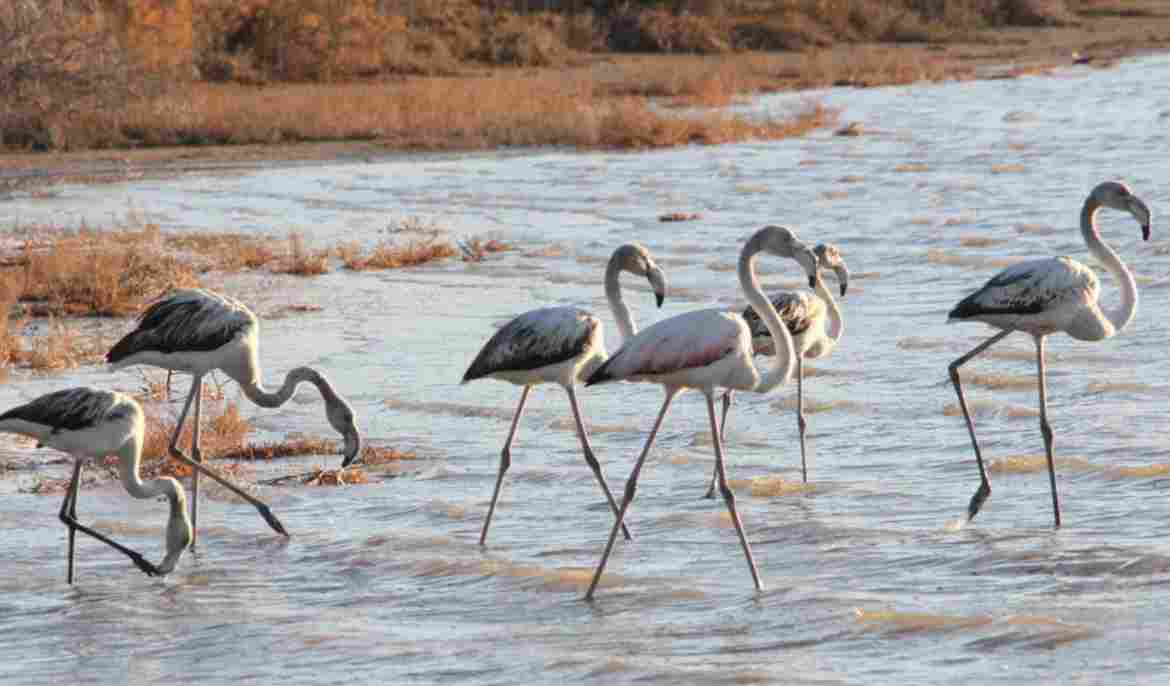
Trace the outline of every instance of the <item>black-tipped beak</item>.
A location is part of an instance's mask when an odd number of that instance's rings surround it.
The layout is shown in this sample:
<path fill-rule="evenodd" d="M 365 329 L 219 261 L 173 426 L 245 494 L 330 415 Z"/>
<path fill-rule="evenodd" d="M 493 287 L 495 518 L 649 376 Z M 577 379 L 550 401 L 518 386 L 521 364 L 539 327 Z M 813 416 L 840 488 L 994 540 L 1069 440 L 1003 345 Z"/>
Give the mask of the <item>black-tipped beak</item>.
<path fill-rule="evenodd" d="M 655 296 L 657 307 L 661 307 L 664 301 L 665 297 L 663 293 L 659 292 L 655 292 Z"/>
<path fill-rule="evenodd" d="M 808 278 L 809 288 L 815 288 L 816 286 L 816 276 L 812 275 L 811 274 Z"/>
<path fill-rule="evenodd" d="M 361 439 L 355 432 L 354 434 L 345 436 L 345 444 L 342 453 L 344 457 L 340 467 L 343 469 L 349 467 L 361 453 Z"/>
<path fill-rule="evenodd" d="M 840 284 L 840 294 L 842 298 L 846 295 L 848 284 L 844 282 Z"/>
<path fill-rule="evenodd" d="M 1149 241 L 1151 234 L 1151 228 L 1149 224 L 1143 224 L 1141 228 L 1142 228 L 1142 236 L 1144 241 Z"/>

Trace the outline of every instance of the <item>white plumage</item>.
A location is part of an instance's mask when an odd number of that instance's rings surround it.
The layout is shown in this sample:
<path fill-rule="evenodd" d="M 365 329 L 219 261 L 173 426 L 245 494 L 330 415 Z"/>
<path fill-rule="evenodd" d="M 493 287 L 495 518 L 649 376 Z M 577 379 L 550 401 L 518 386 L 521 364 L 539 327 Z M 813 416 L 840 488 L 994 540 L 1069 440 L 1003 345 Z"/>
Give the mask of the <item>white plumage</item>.
<path fill-rule="evenodd" d="M 973 519 L 991 491 L 971 416 L 968 410 L 958 371 L 962 365 L 1014 331 L 1021 331 L 1032 335 L 1036 345 L 1041 430 L 1045 445 L 1055 523 L 1058 528 L 1061 522 L 1054 467 L 1053 433 L 1047 418 L 1045 343 L 1046 336 L 1061 331 L 1079 340 L 1098 341 L 1113 336 L 1127 325 L 1136 314 L 1138 298 L 1134 277 L 1113 250 L 1101 240 L 1096 224 L 1097 211 L 1106 207 L 1129 213 L 1140 223 L 1144 240 L 1149 240 L 1151 215 L 1147 205 L 1120 182 L 1104 182 L 1095 187 L 1084 202 L 1080 219 L 1081 234 L 1090 253 L 1113 275 L 1121 288 L 1121 304 L 1106 312 L 1098 304 L 1099 280 L 1090 268 L 1068 257 L 1033 260 L 1009 266 L 991 279 L 981 288 L 959 302 L 949 313 L 949 321 L 973 320 L 987 323 L 1001 331 L 950 364 L 949 370 L 967 426 L 980 472 L 981 484 L 968 505 L 968 520 Z"/>
<path fill-rule="evenodd" d="M 782 292 L 772 296 L 771 302 L 792 337 L 796 358 L 798 432 L 800 437 L 802 481 L 807 482 L 806 442 L 805 437 L 807 425 L 803 409 L 803 360 L 822 358 L 833 351 L 843 335 L 844 323 L 838 304 L 819 276 L 820 269 L 832 269 L 836 275 L 842 298 L 847 291 L 849 272 L 837 246 L 821 243 L 814 248 L 818 263 L 818 276 L 814 293 L 803 291 Z M 775 355 L 775 343 L 763 321 L 749 305 L 742 314 L 751 329 L 754 354 Z M 724 394 L 722 416 L 720 424 L 722 435 L 726 436 L 728 412 L 732 401 L 733 392 L 729 390 Z M 713 474 L 706 498 L 713 498 L 717 485 L 717 475 Z"/>
<path fill-rule="evenodd" d="M 194 467 L 191 504 L 193 525 L 197 523 L 199 474 L 206 474 L 255 506 L 273 529 L 287 536 L 282 525 L 266 505 L 203 465 L 199 445 L 203 376 L 215 368 L 221 370 L 238 383 L 246 396 L 261 407 L 278 408 L 290 399 L 299 383 L 308 382 L 316 386 L 325 400 L 327 420 L 344 438 L 342 467 L 348 466 L 360 451 L 360 439 L 353 410 L 322 374 L 308 367 L 298 367 L 290 371 L 279 389 L 273 393 L 263 388 L 259 362 L 259 321 L 248 308 L 233 298 L 202 289 L 180 289 L 171 292 L 148 306 L 139 318 L 136 328 L 111 347 L 106 359 L 115 369 L 140 364 L 193 374 L 194 379 L 170 443 L 170 454 Z M 180 451 L 177 443 L 193 401 L 195 409 L 191 459 Z"/>
<path fill-rule="evenodd" d="M 140 570 L 149 575 L 164 575 L 171 572 L 192 540 L 192 528 L 187 516 L 185 493 L 179 483 L 169 477 L 142 483 L 138 472 L 145 431 L 142 409 L 135 400 L 123 394 L 86 388 L 74 388 L 51 393 L 0 414 L 0 431 L 25 435 L 37 440 L 39 446 L 48 446 L 69 454 L 76 458 L 73 474 L 58 516 L 68 528 L 67 581 L 73 583 L 74 569 L 75 533 L 79 530 L 103 542 L 128 556 Z M 104 458 L 109 455 L 118 455 L 122 483 L 129 494 L 137 499 L 148 499 L 162 495 L 167 497 L 170 507 L 166 536 L 166 557 L 157 567 L 138 553 L 79 523 L 75 516 L 82 464 L 87 460 Z"/>
<path fill-rule="evenodd" d="M 665 400 L 627 483 L 624 498 L 615 523 L 586 595 L 591 598 L 603 572 L 621 524 L 634 496 L 641 469 L 672 400 L 685 389 L 699 390 L 706 396 L 720 488 L 746 557 L 756 589 L 762 588 L 752 553 L 735 506 L 734 495 L 727 484 L 720 431 L 714 405 L 715 393 L 721 388 L 765 393 L 784 382 L 792 372 L 795 354 L 791 335 L 759 287 L 754 265 L 757 254 L 764 252 L 796 260 L 808 273 L 811 286 L 815 280 L 817 257 L 790 230 L 769 225 L 755 233 L 742 249 L 738 266 L 738 276 L 749 302 L 760 314 L 779 347 L 774 367 L 762 374 L 754 365 L 750 326 L 741 315 L 720 309 L 709 309 L 684 314 L 658 322 L 630 339 L 587 379 L 587 385 L 616 381 L 645 381 L 663 385 L 666 395 Z"/>
<path fill-rule="evenodd" d="M 499 495 L 503 477 L 510 465 L 510 451 L 528 395 L 534 385 L 554 382 L 564 388 L 568 396 L 585 458 L 615 514 L 617 506 L 590 445 L 575 392 L 575 385 L 607 359 L 601 319 L 586 311 L 575 307 L 550 307 L 530 311 L 518 316 L 497 331 L 482 348 L 463 376 L 462 383 L 481 378 L 494 378 L 524 387 L 503 449 L 493 494 L 480 536 L 480 544 L 484 545 Z M 624 340 L 636 332 L 634 321 L 621 295 L 619 275 L 623 270 L 647 278 L 660 307 L 665 293 L 665 277 L 646 249 L 638 244 L 626 244 L 616 249 L 607 264 L 605 282 L 607 298 Z M 627 539 L 630 534 L 622 527 Z"/>

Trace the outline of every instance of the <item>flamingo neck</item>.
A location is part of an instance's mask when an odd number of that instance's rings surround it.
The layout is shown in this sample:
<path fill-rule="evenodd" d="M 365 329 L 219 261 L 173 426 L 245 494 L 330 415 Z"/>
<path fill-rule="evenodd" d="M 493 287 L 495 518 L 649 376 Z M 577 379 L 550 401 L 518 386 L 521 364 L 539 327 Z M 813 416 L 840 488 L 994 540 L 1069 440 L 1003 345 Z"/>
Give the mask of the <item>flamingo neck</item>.
<path fill-rule="evenodd" d="M 193 538 L 191 525 L 188 514 L 187 500 L 183 488 L 175 479 L 167 477 L 143 482 L 139 474 L 140 459 L 143 442 L 143 428 L 141 424 L 137 428 L 136 435 L 126 442 L 118 454 L 121 480 L 126 491 L 135 499 L 152 499 L 161 495 L 167 497 L 169 504 L 169 514 L 166 535 L 166 556 L 157 568 L 161 573 L 166 574 L 173 570 Z"/>
<path fill-rule="evenodd" d="M 241 382 L 241 387 L 245 395 L 255 404 L 267 408 L 277 408 L 286 403 L 292 396 L 299 384 L 303 382 L 309 382 L 316 386 L 327 403 L 334 402 L 337 398 L 337 394 L 327 380 L 313 369 L 306 367 L 297 367 L 288 372 L 281 387 L 274 392 L 264 388 L 261 384 L 258 373 L 251 382 Z"/>
<path fill-rule="evenodd" d="M 1103 326 L 1098 338 L 1108 338 L 1124 328 L 1134 317 L 1137 309 L 1138 297 L 1136 282 L 1132 274 L 1113 249 L 1101 239 L 1097 225 L 1097 215 L 1102 205 L 1093 195 L 1086 200 L 1082 210 L 1080 220 L 1082 236 L 1090 253 L 1105 266 L 1120 286 L 1122 298 L 1119 307 L 1103 311 L 1109 325 Z"/>
<path fill-rule="evenodd" d="M 844 326 L 842 315 L 837 302 L 833 295 L 831 290 L 826 287 L 823 279 L 818 275 L 816 282 L 815 293 L 826 303 L 827 311 L 828 325 L 826 335 L 833 345 L 839 342 L 843 334 Z"/>
<path fill-rule="evenodd" d="M 623 342 L 633 337 L 637 332 L 637 327 L 629 308 L 625 303 L 622 295 L 619 277 L 622 268 L 620 258 L 616 253 L 608 262 L 605 275 L 605 290 L 607 299 L 621 335 Z"/>
<path fill-rule="evenodd" d="M 764 249 L 758 233 L 745 246 L 738 261 L 738 274 L 740 282 L 749 303 L 760 316 L 773 339 L 775 347 L 775 361 L 771 369 L 759 377 L 752 391 L 764 394 L 782 384 L 791 376 L 795 368 L 795 353 L 793 340 L 787 328 L 781 320 L 775 308 L 763 292 L 758 281 L 755 269 L 756 255 Z"/>

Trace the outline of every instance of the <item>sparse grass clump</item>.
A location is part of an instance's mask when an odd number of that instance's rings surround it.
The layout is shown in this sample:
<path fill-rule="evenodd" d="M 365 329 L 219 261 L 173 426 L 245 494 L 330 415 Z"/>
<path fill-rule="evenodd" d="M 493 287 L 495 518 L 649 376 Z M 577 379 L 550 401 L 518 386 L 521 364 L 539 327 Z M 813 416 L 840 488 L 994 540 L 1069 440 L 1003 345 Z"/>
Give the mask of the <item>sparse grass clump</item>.
<path fill-rule="evenodd" d="M 274 266 L 273 271 L 279 273 L 301 276 L 316 276 L 329 272 L 329 250 L 313 250 L 307 247 L 302 234 L 294 233 L 289 236 L 288 242 L 289 248 L 287 254 Z"/>
<path fill-rule="evenodd" d="M 360 246 L 354 243 L 349 243 L 338 246 L 337 251 L 346 269 L 357 271 L 394 269 L 417 266 L 451 257 L 456 254 L 456 249 L 450 242 L 430 239 L 424 239 L 400 243 L 385 240 L 378 243 L 367 253 L 362 250 Z"/>

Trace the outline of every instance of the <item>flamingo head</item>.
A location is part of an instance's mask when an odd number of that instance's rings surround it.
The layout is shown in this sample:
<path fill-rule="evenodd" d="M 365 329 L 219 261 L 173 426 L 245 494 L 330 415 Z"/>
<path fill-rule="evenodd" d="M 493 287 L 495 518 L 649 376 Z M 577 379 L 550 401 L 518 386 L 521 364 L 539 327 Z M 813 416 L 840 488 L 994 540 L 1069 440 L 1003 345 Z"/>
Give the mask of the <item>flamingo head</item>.
<path fill-rule="evenodd" d="M 1093 189 L 1092 195 L 1103 206 L 1131 214 L 1141 227 L 1143 240 L 1150 240 L 1152 215 L 1148 206 L 1122 182 L 1108 181 L 1100 184 Z"/>
<path fill-rule="evenodd" d="M 647 278 L 655 297 L 657 305 L 660 308 L 665 298 L 667 286 L 664 272 L 656 263 L 647 249 L 642 245 L 635 243 L 630 243 L 617 248 L 612 259 L 616 261 L 619 268 L 630 273 Z"/>
<path fill-rule="evenodd" d="M 835 274 L 840 285 L 840 294 L 843 298 L 847 291 L 849 272 L 838 247 L 834 244 L 820 243 L 813 249 L 817 257 L 817 261 L 819 269 L 832 269 Z"/>
<path fill-rule="evenodd" d="M 342 435 L 344 442 L 342 450 L 343 459 L 342 468 L 348 467 L 357 457 L 361 451 L 361 439 L 357 427 L 355 414 L 348 402 L 339 396 L 335 396 L 326 400 L 326 410 L 327 418 L 332 427 Z"/>

